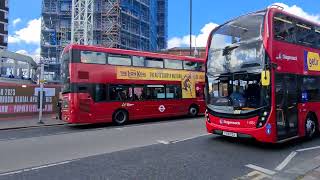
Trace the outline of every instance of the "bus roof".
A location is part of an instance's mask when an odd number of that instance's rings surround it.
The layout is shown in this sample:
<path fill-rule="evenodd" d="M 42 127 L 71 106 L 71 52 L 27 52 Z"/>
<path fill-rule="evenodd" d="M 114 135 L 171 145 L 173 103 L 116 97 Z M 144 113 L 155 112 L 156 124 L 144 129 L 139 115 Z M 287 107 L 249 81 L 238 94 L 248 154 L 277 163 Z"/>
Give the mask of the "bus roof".
<path fill-rule="evenodd" d="M 84 50 L 91 51 L 103 52 L 108 53 L 123 54 L 139 56 L 157 58 L 162 58 L 167 59 L 165 58 L 172 59 L 181 60 L 203 62 L 205 61 L 205 59 L 187 56 L 181 56 L 168 54 L 160 53 L 149 52 L 143 51 L 129 50 L 114 48 L 108 48 L 99 46 L 83 45 L 73 44 L 69 44 L 69 45 L 65 47 L 64 52 L 70 49 Z"/>

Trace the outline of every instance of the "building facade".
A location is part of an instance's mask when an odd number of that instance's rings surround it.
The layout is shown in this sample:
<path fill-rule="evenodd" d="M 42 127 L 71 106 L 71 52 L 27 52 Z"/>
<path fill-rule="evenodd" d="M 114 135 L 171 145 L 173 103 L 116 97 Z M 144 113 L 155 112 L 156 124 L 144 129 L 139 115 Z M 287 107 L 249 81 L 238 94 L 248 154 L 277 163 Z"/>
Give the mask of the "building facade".
<path fill-rule="evenodd" d="M 93 45 L 126 49 L 149 51 L 158 51 L 167 47 L 167 27 L 168 5 L 168 0 L 94 0 L 93 27 Z M 72 0 L 42 0 L 42 20 L 41 43 L 41 57 L 48 65 L 46 68 L 47 79 L 59 80 L 60 62 L 59 57 L 64 47 L 71 42 L 72 6 Z"/>
<path fill-rule="evenodd" d="M 8 0 L 0 0 L 0 49 L 7 49 L 8 37 L 8 20 L 9 4 Z"/>

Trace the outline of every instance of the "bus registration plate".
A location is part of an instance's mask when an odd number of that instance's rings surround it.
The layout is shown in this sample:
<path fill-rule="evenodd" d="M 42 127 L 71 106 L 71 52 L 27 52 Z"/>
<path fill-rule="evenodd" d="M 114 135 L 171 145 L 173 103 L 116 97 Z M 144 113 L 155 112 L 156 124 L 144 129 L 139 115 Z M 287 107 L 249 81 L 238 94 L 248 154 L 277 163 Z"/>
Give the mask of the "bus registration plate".
<path fill-rule="evenodd" d="M 237 137 L 237 133 L 229 132 L 223 131 L 223 135 L 226 136 L 233 137 Z"/>

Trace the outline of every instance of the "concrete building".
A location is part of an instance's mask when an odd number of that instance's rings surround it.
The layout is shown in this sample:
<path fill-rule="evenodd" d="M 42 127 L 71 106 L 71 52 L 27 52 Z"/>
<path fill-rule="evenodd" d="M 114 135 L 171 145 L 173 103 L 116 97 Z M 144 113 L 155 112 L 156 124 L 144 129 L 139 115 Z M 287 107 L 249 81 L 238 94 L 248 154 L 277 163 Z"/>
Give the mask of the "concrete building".
<path fill-rule="evenodd" d="M 8 20 L 9 4 L 8 0 L 0 0 L 0 49 L 7 49 L 8 35 Z"/>
<path fill-rule="evenodd" d="M 165 49 L 167 45 L 167 27 L 168 5 L 168 0 L 91 0 L 93 9 L 93 30 L 91 44 L 107 47 L 149 51 L 157 51 L 161 49 Z M 59 58 L 61 52 L 66 45 L 70 43 L 75 34 L 71 34 L 72 22 L 72 0 L 43 0 L 42 9 L 42 21 L 41 44 L 41 57 L 48 65 L 46 69 L 47 79 L 59 80 L 60 63 Z"/>

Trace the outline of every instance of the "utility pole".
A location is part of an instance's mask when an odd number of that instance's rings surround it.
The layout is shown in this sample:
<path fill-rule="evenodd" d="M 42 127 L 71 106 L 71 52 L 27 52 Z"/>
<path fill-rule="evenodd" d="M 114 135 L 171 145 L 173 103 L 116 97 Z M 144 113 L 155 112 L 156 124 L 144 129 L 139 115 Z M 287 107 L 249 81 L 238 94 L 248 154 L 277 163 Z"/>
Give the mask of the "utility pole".
<path fill-rule="evenodd" d="M 192 56 L 192 0 L 190 0 L 190 10 L 189 8 L 190 12 L 189 15 L 190 13 L 190 56 Z"/>
<path fill-rule="evenodd" d="M 40 93 L 37 94 L 41 97 L 38 97 L 38 100 L 41 102 L 38 102 L 39 106 L 39 119 L 38 123 L 40 124 L 44 124 L 43 120 L 42 122 L 43 108 L 43 97 L 44 91 L 43 93 L 44 87 L 44 62 L 41 62 L 40 67 L 40 75 L 39 79 L 40 87 Z"/>

